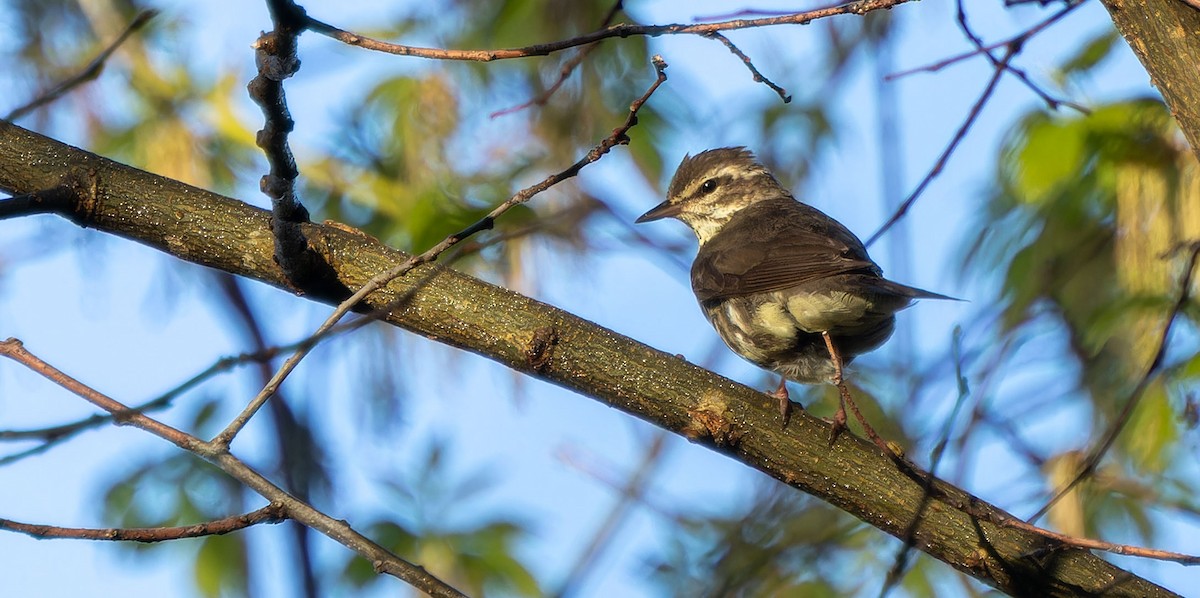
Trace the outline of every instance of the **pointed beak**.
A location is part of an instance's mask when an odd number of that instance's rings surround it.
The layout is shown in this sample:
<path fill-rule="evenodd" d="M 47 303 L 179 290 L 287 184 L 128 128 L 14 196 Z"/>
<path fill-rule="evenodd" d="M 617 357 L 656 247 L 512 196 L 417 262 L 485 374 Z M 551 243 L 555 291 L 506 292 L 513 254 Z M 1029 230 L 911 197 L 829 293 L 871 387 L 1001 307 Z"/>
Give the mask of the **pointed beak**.
<path fill-rule="evenodd" d="M 661 203 L 645 213 L 634 221 L 638 224 L 657 220 L 668 217 L 673 217 L 677 215 L 681 212 L 681 204 L 677 203 L 672 203 L 668 200 Z"/>

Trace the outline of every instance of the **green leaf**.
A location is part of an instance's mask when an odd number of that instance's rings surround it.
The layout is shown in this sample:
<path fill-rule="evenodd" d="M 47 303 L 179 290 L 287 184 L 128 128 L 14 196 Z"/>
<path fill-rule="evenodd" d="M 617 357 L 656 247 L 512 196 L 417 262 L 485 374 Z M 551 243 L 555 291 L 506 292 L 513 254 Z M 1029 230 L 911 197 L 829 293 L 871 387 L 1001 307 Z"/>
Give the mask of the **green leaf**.
<path fill-rule="evenodd" d="M 1117 42 L 1120 38 L 1116 30 L 1110 28 L 1096 35 L 1081 47 L 1060 66 L 1055 78 L 1060 84 L 1069 77 L 1087 74 L 1112 54 Z"/>

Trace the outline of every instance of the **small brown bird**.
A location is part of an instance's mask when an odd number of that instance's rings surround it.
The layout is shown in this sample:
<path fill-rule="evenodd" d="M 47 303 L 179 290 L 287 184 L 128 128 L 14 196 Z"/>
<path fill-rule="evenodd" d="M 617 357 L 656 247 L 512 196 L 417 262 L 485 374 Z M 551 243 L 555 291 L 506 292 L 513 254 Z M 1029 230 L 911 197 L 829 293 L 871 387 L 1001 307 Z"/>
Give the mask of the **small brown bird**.
<path fill-rule="evenodd" d="M 726 344 L 741 357 L 783 376 L 775 393 L 786 426 L 790 407 L 786 386 L 787 378 L 801 383 L 841 382 L 841 367 L 860 354 L 881 346 L 895 330 L 895 313 L 919 298 L 948 299 L 952 298 L 886 280 L 860 240 L 844 226 L 817 209 L 799 202 L 745 147 L 712 149 L 683 159 L 671 181 L 666 200 L 637 219 L 637 224 L 672 216 L 688 225 L 699 239 L 699 250 L 691 270 L 691 285 L 705 315 Z M 845 419 L 844 405 L 835 417 L 835 437 Z"/>

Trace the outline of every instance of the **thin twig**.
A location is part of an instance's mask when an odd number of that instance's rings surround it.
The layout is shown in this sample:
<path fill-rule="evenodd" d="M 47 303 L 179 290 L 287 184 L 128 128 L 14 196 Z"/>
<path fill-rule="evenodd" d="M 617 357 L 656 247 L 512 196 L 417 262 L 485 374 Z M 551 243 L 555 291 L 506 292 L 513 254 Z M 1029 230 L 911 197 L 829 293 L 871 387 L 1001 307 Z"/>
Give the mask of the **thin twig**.
<path fill-rule="evenodd" d="M 0 460 L 0 467 L 37 454 L 42 453 L 84 431 L 112 422 L 116 416 L 106 413 L 97 414 L 71 422 L 42 428 L 21 430 L 0 430 L 0 441 L 42 440 L 41 444 L 20 452 L 4 456 Z M 131 408 L 132 413 L 145 413 L 169 407 L 175 399 L 216 375 L 230 370 L 239 365 L 249 362 L 263 362 L 268 361 L 281 352 L 289 350 L 293 345 L 286 345 L 278 347 L 270 347 L 265 351 L 221 358 L 204 370 L 155 398 Z"/>
<path fill-rule="evenodd" d="M 127 424 L 148 432 L 208 461 L 274 504 L 279 504 L 288 517 L 321 533 L 372 561 L 376 571 L 390 574 L 431 595 L 443 597 L 460 597 L 464 595 L 418 566 L 404 560 L 353 529 L 344 521 L 336 520 L 303 501 L 292 496 L 233 455 L 225 447 L 208 442 L 142 414 L 134 412 L 130 408 L 69 376 L 26 350 L 21 342 L 13 337 L 0 342 L 0 355 L 14 360 L 112 415 L 115 424 Z"/>
<path fill-rule="evenodd" d="M 1179 295 L 1170 312 L 1159 336 L 1157 348 L 1150 364 L 1129 394 L 1124 406 L 1103 438 L 1089 453 L 1078 473 L 1055 493 L 1051 499 L 1026 521 L 1032 524 L 1044 515 L 1069 492 L 1083 480 L 1090 476 L 1126 425 L 1144 393 L 1162 367 L 1168 347 L 1168 342 L 1174 323 L 1189 301 L 1194 271 L 1200 258 L 1200 241 L 1191 243 L 1188 262 L 1179 284 Z"/>
<path fill-rule="evenodd" d="M 598 42 L 582 47 L 560 67 L 557 80 L 549 87 L 523 103 L 512 107 L 492 112 L 488 117 L 493 118 L 513 113 L 534 106 L 544 106 L 553 94 L 557 92 L 578 66 L 583 63 L 587 56 L 599 46 Z M 601 23 L 601 28 L 609 26 L 618 13 L 623 9 L 623 0 L 617 0 L 606 14 Z"/>
<path fill-rule="evenodd" d="M 645 93 L 631 104 L 625 122 L 570 167 L 518 192 L 479 220 L 461 231 L 447 237 L 427 250 L 374 277 L 338 306 L 310 337 L 311 342 L 304 344 L 283 364 L 270 381 L 247 406 L 212 442 L 226 447 L 299 363 L 339 320 L 364 298 L 387 283 L 419 266 L 436 260 L 443 252 L 480 231 L 491 229 L 496 218 L 518 205 L 525 203 L 534 196 L 565 180 L 576 176 L 583 167 L 598 160 L 615 146 L 629 143 L 628 132 L 637 122 L 637 113 L 650 97 L 667 78 L 665 71 L 668 65 L 660 56 L 655 55 L 652 60 L 657 76 Z"/>
<path fill-rule="evenodd" d="M 275 524 L 287 519 L 286 511 L 282 505 L 272 503 L 255 511 L 203 523 L 181 526 L 142 528 L 72 528 L 41 524 L 29 524 L 6 519 L 0 519 L 0 529 L 23 533 L 38 539 L 74 539 L 152 543 L 182 539 L 225 534 L 244 529 L 262 523 Z"/>
<path fill-rule="evenodd" d="M 1066 547 L 1105 551 L 1110 553 L 1164 561 L 1175 562 L 1186 565 L 1200 565 L 1200 556 L 1169 551 L 1108 542 L 1071 536 L 1051 531 L 1015 518 L 1002 520 L 1001 524 L 1009 527 L 1031 532 L 1062 543 Z"/>
<path fill-rule="evenodd" d="M 1075 2 L 1069 2 L 1061 9 L 1046 19 L 1027 30 L 1010 38 L 990 44 L 976 47 L 976 49 L 952 56 L 931 64 L 894 73 L 886 76 L 885 80 L 893 80 L 922 72 L 928 72 L 932 73 L 957 63 L 985 53 L 1004 47 L 1009 47 L 1015 44 L 1022 44 L 1030 38 L 1060 20 L 1084 2 L 1080 0 Z"/>
<path fill-rule="evenodd" d="M 284 488 L 302 501 L 309 501 L 321 470 L 321 459 L 313 437 L 305 433 L 290 405 L 280 396 L 269 404 L 268 414 L 271 422 L 272 436 L 278 461 L 275 470 L 282 479 Z M 259 354 L 269 352 L 271 345 L 267 341 L 267 336 L 238 278 L 226 272 L 216 272 L 218 285 L 237 321 L 239 321 L 255 352 Z M 308 528 L 301 525 L 287 525 L 287 533 L 291 534 L 295 549 L 296 569 L 303 588 L 303 597 L 314 597 L 318 595 L 317 580 Z M 269 360 L 263 360 L 256 363 L 261 385 L 272 377 L 273 369 Z"/>
<path fill-rule="evenodd" d="M 860 0 L 808 11 L 766 18 L 729 20 L 715 23 L 651 25 L 616 24 L 591 33 L 569 39 L 517 48 L 482 50 L 455 50 L 421 47 L 384 42 L 343 30 L 309 17 L 307 29 L 350 45 L 370 50 L 398 55 L 432 59 L 488 62 L 498 60 L 541 56 L 611 38 L 638 36 L 654 37 L 673 34 L 707 35 L 717 31 L 790 24 L 804 25 L 818 19 L 845 14 L 863 15 L 876 10 L 885 10 L 914 0 Z"/>
<path fill-rule="evenodd" d="M 159 12 L 153 9 L 141 11 L 120 34 L 79 72 L 63 81 L 24 105 L 14 109 L 5 116 L 3 120 L 14 121 L 40 107 L 52 102 L 76 87 L 97 78 L 103 71 L 107 61 L 119 46 L 153 19 Z"/>
<path fill-rule="evenodd" d="M 869 247 L 904 216 L 924 191 L 931 181 L 941 173 L 953 152 L 962 141 L 979 116 L 983 108 L 994 92 L 998 83 L 1004 72 L 1003 65 L 1007 65 L 1019 50 L 1019 46 L 1014 45 L 1007 48 L 1005 56 L 1000 60 L 1000 66 L 995 67 L 993 74 L 979 98 L 971 108 L 966 118 L 954 135 L 933 166 L 917 186 L 887 221 L 866 241 L 865 245 Z"/>
<path fill-rule="evenodd" d="M 1079 104 L 1069 101 L 1055 98 L 1032 81 L 1025 71 L 1010 64 L 1006 64 L 1003 68 L 1013 75 L 1045 102 L 1050 109 L 1056 110 L 1061 106 L 1068 106 L 1084 114 L 1090 114 L 1089 110 Z M 1000 67 L 999 60 L 992 54 L 991 50 L 985 48 L 981 38 L 973 31 L 967 21 L 966 11 L 963 0 L 956 0 L 956 20 L 960 29 L 972 44 L 992 63 L 993 67 Z M 1068 4 L 1059 14 L 1064 15 L 1082 3 L 1078 2 L 1074 4 Z M 1026 36 L 1020 43 L 1024 43 L 1030 37 Z"/>
<path fill-rule="evenodd" d="M 723 44 L 736 56 L 740 59 L 753 75 L 754 81 L 763 83 L 777 93 L 784 103 L 790 103 L 793 97 L 783 88 L 779 86 L 761 74 L 751 61 L 750 57 L 743 52 L 730 40 L 725 36 L 715 31 L 705 35 L 705 37 L 718 40 Z"/>

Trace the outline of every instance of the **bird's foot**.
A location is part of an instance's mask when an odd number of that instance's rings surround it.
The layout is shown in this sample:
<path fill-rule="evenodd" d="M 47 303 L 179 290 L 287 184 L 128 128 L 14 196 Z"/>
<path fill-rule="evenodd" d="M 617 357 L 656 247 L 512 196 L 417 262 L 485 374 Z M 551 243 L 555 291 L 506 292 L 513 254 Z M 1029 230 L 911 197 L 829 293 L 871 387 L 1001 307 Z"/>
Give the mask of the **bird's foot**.
<path fill-rule="evenodd" d="M 831 448 L 838 438 L 847 428 L 847 416 L 845 406 L 845 401 L 839 397 L 839 407 L 835 414 L 831 423 L 828 444 Z"/>
<path fill-rule="evenodd" d="M 782 428 L 786 428 L 791 416 L 792 402 L 786 387 L 786 378 L 781 378 L 780 384 L 773 392 L 766 393 L 778 399 L 778 406 L 782 421 Z"/>

